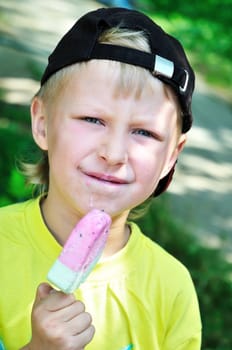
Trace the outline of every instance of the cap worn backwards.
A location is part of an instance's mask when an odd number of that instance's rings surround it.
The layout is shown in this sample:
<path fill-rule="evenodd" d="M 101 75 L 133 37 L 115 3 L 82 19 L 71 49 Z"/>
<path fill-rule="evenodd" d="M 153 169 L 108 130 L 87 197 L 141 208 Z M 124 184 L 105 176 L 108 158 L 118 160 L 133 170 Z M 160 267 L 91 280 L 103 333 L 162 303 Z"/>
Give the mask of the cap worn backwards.
<path fill-rule="evenodd" d="M 105 59 L 123 62 L 129 64 L 139 66 L 149 70 L 154 76 L 172 88 L 179 101 L 183 117 L 182 133 L 186 133 L 191 127 L 192 123 L 191 101 L 194 88 L 195 78 L 194 73 L 189 63 L 182 46 L 178 40 L 163 31 L 164 30 L 144 14 L 140 12 L 123 8 L 102 8 L 88 13 L 81 17 L 67 33 L 65 34 L 49 57 L 48 64 L 41 80 L 41 86 L 56 72 L 61 69 L 72 64 L 93 59 Z M 142 30 L 145 34 L 149 41 L 151 53 L 146 52 L 132 48 L 111 44 L 100 43 L 98 39 L 102 32 L 116 26 L 132 30 Z M 160 181 L 154 195 L 158 195 L 166 189 L 171 180 L 174 170 L 174 166 L 167 176 Z"/>

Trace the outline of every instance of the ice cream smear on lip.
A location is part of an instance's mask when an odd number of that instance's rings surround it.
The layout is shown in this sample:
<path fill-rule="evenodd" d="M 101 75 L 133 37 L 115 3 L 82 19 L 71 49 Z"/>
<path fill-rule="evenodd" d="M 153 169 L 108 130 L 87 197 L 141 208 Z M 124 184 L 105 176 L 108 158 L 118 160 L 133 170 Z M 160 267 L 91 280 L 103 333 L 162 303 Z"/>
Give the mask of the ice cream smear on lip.
<path fill-rule="evenodd" d="M 111 222 L 111 218 L 104 210 L 92 209 L 79 221 L 72 231 L 63 248 L 58 258 L 52 266 L 48 273 L 47 277 L 48 281 L 64 292 L 67 293 L 72 293 L 78 288 L 80 284 L 84 282 L 98 261 L 104 249 L 107 240 Z"/>

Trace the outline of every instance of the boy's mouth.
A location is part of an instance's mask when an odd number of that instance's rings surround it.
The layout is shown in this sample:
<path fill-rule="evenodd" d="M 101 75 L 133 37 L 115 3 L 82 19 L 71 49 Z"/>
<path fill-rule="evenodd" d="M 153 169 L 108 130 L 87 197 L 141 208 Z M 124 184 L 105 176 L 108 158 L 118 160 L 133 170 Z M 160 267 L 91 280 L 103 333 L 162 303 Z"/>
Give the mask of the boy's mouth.
<path fill-rule="evenodd" d="M 99 181 L 106 182 L 114 184 L 125 184 L 129 183 L 125 180 L 108 174 L 105 174 L 93 172 L 85 172 L 85 176 L 86 175 L 90 177 Z"/>

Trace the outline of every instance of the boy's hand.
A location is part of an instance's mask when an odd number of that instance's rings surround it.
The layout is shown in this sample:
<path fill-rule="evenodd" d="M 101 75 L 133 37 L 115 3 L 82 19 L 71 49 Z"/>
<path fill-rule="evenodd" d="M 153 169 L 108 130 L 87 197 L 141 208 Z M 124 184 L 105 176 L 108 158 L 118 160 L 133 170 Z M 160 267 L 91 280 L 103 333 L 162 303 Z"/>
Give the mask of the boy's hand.
<path fill-rule="evenodd" d="M 32 311 L 32 339 L 27 348 L 31 350 L 83 350 L 86 345 L 92 340 L 94 333 L 94 328 L 91 324 L 92 320 L 90 315 L 85 312 L 85 308 L 82 302 L 75 300 L 75 296 L 72 294 L 67 295 L 61 292 L 53 290 L 48 284 L 43 283 L 38 287 L 36 297 Z"/>

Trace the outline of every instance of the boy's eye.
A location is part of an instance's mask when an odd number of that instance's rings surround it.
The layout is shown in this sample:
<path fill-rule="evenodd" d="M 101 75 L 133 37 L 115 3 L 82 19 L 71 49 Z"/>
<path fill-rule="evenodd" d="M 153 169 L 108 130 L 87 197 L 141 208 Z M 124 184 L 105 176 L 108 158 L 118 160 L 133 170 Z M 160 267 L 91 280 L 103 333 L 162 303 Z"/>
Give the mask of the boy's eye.
<path fill-rule="evenodd" d="M 154 137 L 152 133 L 147 130 L 142 129 L 138 129 L 133 132 L 135 134 L 141 135 L 147 137 Z"/>
<path fill-rule="evenodd" d="M 86 121 L 90 123 L 96 124 L 100 124 L 101 126 L 102 123 L 100 119 L 93 117 L 85 117 L 81 118 L 85 121 Z"/>

